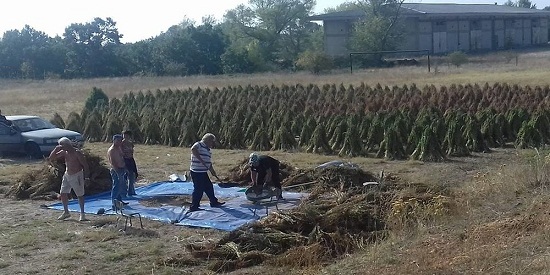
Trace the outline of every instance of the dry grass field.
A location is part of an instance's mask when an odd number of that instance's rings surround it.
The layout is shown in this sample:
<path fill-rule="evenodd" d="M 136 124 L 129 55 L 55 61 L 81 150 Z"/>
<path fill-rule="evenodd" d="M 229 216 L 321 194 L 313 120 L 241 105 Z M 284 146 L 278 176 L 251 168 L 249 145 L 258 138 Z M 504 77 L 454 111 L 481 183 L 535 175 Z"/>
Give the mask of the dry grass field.
<path fill-rule="evenodd" d="M 453 202 L 453 207 L 446 215 L 397 224 L 385 239 L 366 245 L 359 251 L 324 264 L 301 267 L 265 265 L 236 270 L 232 274 L 529 274 L 550 274 L 550 239 L 547 232 L 550 228 L 550 156 L 548 151 L 518 150 L 511 147 L 484 154 L 475 154 L 470 157 L 452 158 L 443 163 L 426 163 L 415 161 L 390 161 L 372 158 L 345 159 L 359 165 L 362 169 L 376 173 L 381 170 L 399 179 L 402 185 L 422 184 L 433 190 L 445 190 Z M 90 215 L 90 222 L 79 222 L 73 219 L 62 222 L 57 221 L 58 212 L 39 207 L 52 201 L 32 200 L 18 201 L 0 196 L 0 274 L 184 274 L 212 274 L 207 261 L 191 257 L 187 244 L 194 243 L 217 242 L 225 233 L 220 231 L 182 227 L 144 220 L 144 230 L 132 229 L 122 233 L 113 226 L 116 217 Z M 521 53 L 517 64 L 503 62 L 498 55 L 476 57 L 476 62 L 456 68 L 443 64 L 437 65 L 437 73 L 418 68 L 399 68 L 357 71 L 352 75 L 347 72 L 334 72 L 330 74 L 315 76 L 306 73 L 244 76 L 207 77 L 119 78 L 107 79 L 30 81 L 0 80 L 0 108 L 3 114 L 36 114 L 50 119 L 56 111 L 65 119 L 70 111 L 80 111 L 91 87 L 100 87 L 109 97 L 119 97 L 131 91 L 194 87 L 220 87 L 228 85 L 314 83 L 324 83 L 401 85 L 415 83 L 419 86 L 495 82 L 516 83 L 522 85 L 550 85 L 550 52 Z M 189 148 L 137 145 L 135 157 L 142 172 L 141 184 L 164 180 L 172 173 L 182 173 L 189 168 Z M 4 194 L 26 171 L 40 167 L 44 163 L 18 156 L 0 157 L 0 194 Z M 294 152 L 274 151 L 269 154 L 298 168 L 310 168 L 338 157 Z M 228 150 L 214 149 L 214 162 L 220 175 L 224 176 L 251 152 L 246 150 Z M 104 156 L 109 143 L 88 143 L 85 148 L 96 155 Z M 405 187 L 401 192 L 410 192 Z"/>

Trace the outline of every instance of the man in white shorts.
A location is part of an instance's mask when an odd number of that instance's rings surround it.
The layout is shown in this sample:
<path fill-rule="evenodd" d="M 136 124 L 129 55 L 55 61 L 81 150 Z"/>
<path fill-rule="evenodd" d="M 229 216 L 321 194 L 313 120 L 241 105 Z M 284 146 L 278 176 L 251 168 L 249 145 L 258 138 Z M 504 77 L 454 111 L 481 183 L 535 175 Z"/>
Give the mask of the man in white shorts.
<path fill-rule="evenodd" d="M 58 220 L 63 220 L 69 218 L 70 214 L 68 210 L 68 196 L 72 188 L 77 196 L 81 212 L 80 213 L 80 221 L 87 221 L 84 211 L 84 190 L 85 180 L 89 180 L 89 167 L 82 152 L 73 147 L 70 140 L 65 137 L 63 137 L 58 140 L 59 145 L 55 147 L 48 158 L 51 161 L 58 159 L 63 159 L 65 162 L 66 170 L 63 176 L 60 192 L 60 196 L 64 210 L 63 214 L 58 217 Z"/>

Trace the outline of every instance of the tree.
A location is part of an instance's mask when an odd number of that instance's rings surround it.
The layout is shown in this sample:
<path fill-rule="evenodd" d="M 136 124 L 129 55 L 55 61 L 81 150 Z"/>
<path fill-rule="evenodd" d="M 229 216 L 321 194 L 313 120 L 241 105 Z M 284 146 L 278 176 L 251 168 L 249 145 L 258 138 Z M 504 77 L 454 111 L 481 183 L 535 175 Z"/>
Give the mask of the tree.
<path fill-rule="evenodd" d="M 513 7 L 526 8 L 533 9 L 537 9 L 536 4 L 534 4 L 529 0 L 518 0 L 515 2 L 514 2 L 511 0 L 507 0 L 504 4 L 504 5 Z"/>
<path fill-rule="evenodd" d="M 306 18 L 311 15 L 315 2 L 315 0 L 249 0 L 248 5 L 240 5 L 225 14 L 226 31 L 230 36 L 233 43 L 238 47 L 246 47 L 252 43 L 257 42 L 253 45 L 258 45 L 261 58 L 267 61 L 273 62 L 279 59 L 288 60 L 294 60 L 304 47 L 303 40 L 306 33 L 314 26 Z"/>
<path fill-rule="evenodd" d="M 0 76 L 11 78 L 17 77 L 32 78 L 43 78 L 47 75 L 56 74 L 62 74 L 64 66 L 64 50 L 57 39 L 52 39 L 44 33 L 36 30 L 27 25 L 21 30 L 12 30 L 4 33 L 3 38 L 0 42 Z"/>
<path fill-rule="evenodd" d="M 517 7 L 523 8 L 536 9 L 536 4 L 533 4 L 531 1 L 527 0 L 518 0 L 517 3 Z"/>
<path fill-rule="evenodd" d="M 192 25 L 188 27 L 190 38 L 195 42 L 197 53 L 193 57 L 192 62 L 198 70 L 197 73 L 204 74 L 219 74 L 223 73 L 221 58 L 221 55 L 225 52 L 228 45 L 228 39 L 223 32 L 220 25 L 215 25 L 214 19 L 208 17 L 203 19 L 203 24 L 196 27 Z"/>
<path fill-rule="evenodd" d="M 323 13 L 329 13 L 343 11 L 348 11 L 357 10 L 357 4 L 354 2 L 344 2 L 335 7 L 330 7 L 325 9 Z"/>
<path fill-rule="evenodd" d="M 66 28 L 64 34 L 64 41 L 68 49 L 68 63 L 67 72 L 70 76 L 91 77 L 114 76 L 121 75 L 120 68 L 117 63 L 119 59 L 115 56 L 115 48 L 121 44 L 120 40 L 122 36 L 118 31 L 116 27 L 116 22 L 108 17 L 106 19 L 96 18 L 91 22 L 84 24 L 79 24 L 75 23 Z"/>
<path fill-rule="evenodd" d="M 350 48 L 359 51 L 378 51 L 395 50 L 398 46 L 403 36 L 404 28 L 401 18 L 401 6 L 404 0 L 361 0 L 356 4 L 365 14 L 364 19 L 356 23 L 354 27 L 354 32 L 351 39 Z"/>

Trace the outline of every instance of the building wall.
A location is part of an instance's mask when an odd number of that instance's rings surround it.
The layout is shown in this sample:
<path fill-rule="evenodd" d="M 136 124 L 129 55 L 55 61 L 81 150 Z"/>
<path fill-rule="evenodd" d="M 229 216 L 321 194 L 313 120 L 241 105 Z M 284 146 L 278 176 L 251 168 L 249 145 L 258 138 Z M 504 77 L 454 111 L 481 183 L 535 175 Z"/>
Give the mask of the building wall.
<path fill-rule="evenodd" d="M 329 55 L 338 55 L 345 54 L 349 53 L 348 47 L 348 42 L 351 32 L 351 24 L 349 21 L 337 20 L 332 21 L 323 21 L 324 33 L 324 39 L 325 53 Z"/>
<path fill-rule="evenodd" d="M 483 51 L 503 49 L 510 47 L 521 47 L 548 43 L 548 34 L 549 22 L 548 18 L 540 17 L 492 18 L 470 16 L 459 18 L 426 18 L 422 19 L 410 18 L 404 23 L 408 28 L 399 50 L 429 50 L 433 53 L 444 53 L 456 51 Z M 347 47 L 349 38 L 352 32 L 352 25 L 351 21 L 324 21 L 325 39 L 325 52 L 330 55 L 340 55 L 349 53 Z"/>

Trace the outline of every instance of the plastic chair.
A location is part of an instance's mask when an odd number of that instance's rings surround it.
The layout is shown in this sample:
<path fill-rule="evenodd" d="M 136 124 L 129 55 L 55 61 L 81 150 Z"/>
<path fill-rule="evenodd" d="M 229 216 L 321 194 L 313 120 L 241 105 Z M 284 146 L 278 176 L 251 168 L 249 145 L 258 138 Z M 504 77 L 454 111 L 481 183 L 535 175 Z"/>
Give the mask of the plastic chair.
<path fill-rule="evenodd" d="M 143 226 L 141 216 L 139 212 L 135 211 L 126 211 L 124 210 L 125 204 L 123 201 L 119 200 L 114 200 L 115 206 L 115 213 L 118 215 L 117 220 L 116 226 L 118 227 L 118 223 L 121 218 L 125 218 L 125 222 L 124 231 L 126 230 L 128 222 L 128 220 L 131 227 L 132 225 L 132 218 L 137 216 L 139 219 L 141 228 L 143 229 Z"/>

